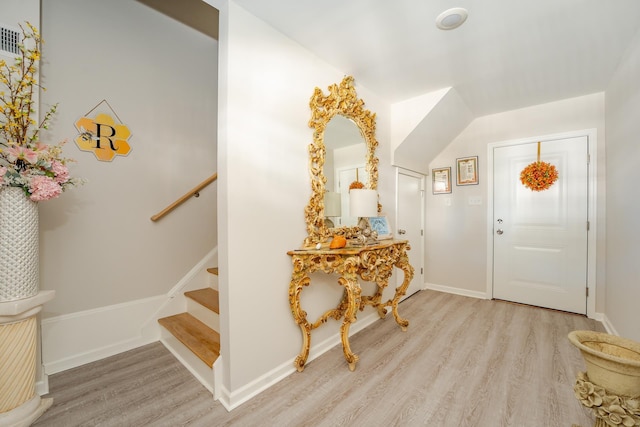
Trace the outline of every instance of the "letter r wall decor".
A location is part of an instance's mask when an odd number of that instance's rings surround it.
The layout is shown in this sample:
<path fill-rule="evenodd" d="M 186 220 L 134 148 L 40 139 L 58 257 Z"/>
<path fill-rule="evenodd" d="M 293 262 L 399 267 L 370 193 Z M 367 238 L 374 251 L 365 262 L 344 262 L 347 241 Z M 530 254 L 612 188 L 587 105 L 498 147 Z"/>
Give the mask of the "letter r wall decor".
<path fill-rule="evenodd" d="M 97 159 L 101 161 L 112 161 L 116 155 L 122 156 L 126 156 L 131 152 L 131 147 L 128 142 L 131 133 L 127 126 L 122 122 L 106 100 L 103 100 L 86 114 L 75 122 L 75 126 L 79 134 L 74 140 L 80 150 L 93 152 Z M 108 112 L 97 111 L 98 107 L 104 104 L 108 107 Z"/>

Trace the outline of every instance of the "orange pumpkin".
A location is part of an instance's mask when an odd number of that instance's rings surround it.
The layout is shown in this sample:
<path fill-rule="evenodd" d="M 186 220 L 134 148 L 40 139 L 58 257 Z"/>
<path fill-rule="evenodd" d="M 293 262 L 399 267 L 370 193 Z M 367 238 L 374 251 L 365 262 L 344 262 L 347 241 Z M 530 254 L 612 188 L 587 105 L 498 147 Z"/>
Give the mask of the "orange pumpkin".
<path fill-rule="evenodd" d="M 336 237 L 335 235 L 330 243 L 330 248 L 332 249 L 336 249 L 345 247 L 347 242 L 346 243 L 346 238 L 342 236 L 336 235 Z"/>

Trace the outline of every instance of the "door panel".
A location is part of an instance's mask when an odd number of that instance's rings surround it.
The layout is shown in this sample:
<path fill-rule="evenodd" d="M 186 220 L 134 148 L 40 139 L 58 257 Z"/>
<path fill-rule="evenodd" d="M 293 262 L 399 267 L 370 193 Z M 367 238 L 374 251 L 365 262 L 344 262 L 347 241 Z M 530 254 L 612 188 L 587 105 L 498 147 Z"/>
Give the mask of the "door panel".
<path fill-rule="evenodd" d="M 423 187 L 424 177 L 407 171 L 398 170 L 398 208 L 397 217 L 398 229 L 395 234 L 397 239 L 406 240 L 410 242 L 411 250 L 408 252 L 410 264 L 414 267 L 414 277 L 407 290 L 405 298 L 422 289 L 424 285 L 423 266 L 423 238 L 422 234 L 423 226 Z M 403 274 L 398 274 L 397 285 L 400 285 L 404 279 Z"/>
<path fill-rule="evenodd" d="M 587 137 L 576 137 L 559 140 L 545 141 L 541 144 L 542 160 L 555 165 L 559 173 L 559 177 L 555 184 L 545 191 L 535 192 L 522 185 L 519 179 L 520 171 L 537 158 L 537 142 L 494 148 L 494 190 L 493 241 L 494 252 L 493 297 L 506 300 L 578 313 L 586 314 L 588 188 Z"/>

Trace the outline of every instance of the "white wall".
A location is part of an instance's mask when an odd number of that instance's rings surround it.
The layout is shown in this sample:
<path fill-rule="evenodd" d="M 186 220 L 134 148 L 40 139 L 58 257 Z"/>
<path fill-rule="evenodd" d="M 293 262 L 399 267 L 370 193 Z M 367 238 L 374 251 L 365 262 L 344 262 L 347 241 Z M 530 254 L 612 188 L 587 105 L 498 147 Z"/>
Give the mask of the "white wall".
<path fill-rule="evenodd" d="M 504 141 L 593 128 L 597 129 L 598 159 L 598 219 L 601 226 L 598 230 L 597 287 L 599 304 L 596 308 L 597 313 L 604 311 L 604 226 L 605 222 L 604 159 L 605 136 L 604 113 L 604 93 L 599 93 L 477 118 L 441 153 L 429 165 L 429 169 L 450 166 L 452 170 L 452 194 L 432 195 L 430 176 L 426 199 L 425 281 L 430 284 L 451 288 L 462 293 L 479 296 L 486 294 L 486 269 L 487 179 L 486 156 L 488 143 Z M 455 158 L 478 155 L 479 185 L 455 186 Z M 467 199 L 472 196 L 480 196 L 483 204 L 470 206 Z M 446 205 L 448 199 L 451 205 Z"/>
<path fill-rule="evenodd" d="M 72 174 L 88 180 L 84 186 L 70 190 L 57 199 L 40 203 L 41 251 L 41 288 L 56 290 L 56 298 L 45 306 L 43 317 L 48 329 L 43 333 L 45 363 L 52 363 L 120 341 L 125 341 L 140 333 L 143 318 L 117 325 L 101 321 L 105 312 L 118 313 L 125 305 L 129 311 L 152 313 L 156 296 L 165 296 L 216 244 L 216 183 L 202 191 L 199 199 L 192 199 L 156 223 L 149 220 L 152 216 L 216 171 L 217 95 L 217 42 L 135 1 L 127 0 L 58 0 L 42 2 L 42 32 L 44 41 L 41 83 L 47 88 L 42 97 L 44 107 L 59 101 L 58 112 L 49 131 L 42 133 L 44 141 L 51 143 L 66 139 L 65 154 L 78 160 L 71 168 Z M 73 123 L 105 99 L 119 118 L 131 131 L 131 153 L 126 157 L 117 156 L 112 162 L 99 162 L 91 152 L 80 152 L 73 140 L 78 135 Z M 72 334 L 65 326 L 69 322 L 84 324 L 84 328 Z"/>
<path fill-rule="evenodd" d="M 0 9 L 1 13 L 0 18 L 0 26 L 19 31 L 19 24 L 24 26 L 25 20 L 38 27 L 40 23 L 40 7 L 39 0 L 0 0 Z"/>
<path fill-rule="evenodd" d="M 300 331 L 291 314 L 288 299 L 288 288 L 292 271 L 291 260 L 286 252 L 300 247 L 306 235 L 304 210 L 311 194 L 308 166 L 308 146 L 312 141 L 312 131 L 307 124 L 310 116 L 309 101 L 316 86 L 326 92 L 328 86 L 341 81 L 345 73 L 335 69 L 231 2 L 227 13 L 221 9 L 220 132 L 219 148 L 220 194 L 219 229 L 220 305 L 228 310 L 221 314 L 221 346 L 225 369 L 223 381 L 232 406 L 275 376 L 293 373 L 293 360 L 300 351 L 302 342 Z M 333 279 L 319 274 L 302 296 L 303 305 L 312 320 L 341 300 L 342 290 Z M 388 165 L 388 106 L 359 84 L 355 75 L 356 89 L 368 108 L 377 113 L 380 165 Z M 393 207 L 393 174 L 389 165 L 380 170 L 381 202 Z M 312 352 L 325 338 L 338 336 L 339 324 L 332 320 L 312 334 Z"/>
<path fill-rule="evenodd" d="M 637 177 L 637 167 L 640 156 L 640 145 L 638 141 L 640 133 L 640 122 L 637 117 L 640 109 L 640 33 L 639 32 L 606 91 L 607 145 L 607 238 L 606 246 L 607 258 L 606 280 L 607 286 L 605 311 L 609 321 L 618 334 L 640 342 L 640 311 L 637 306 L 640 299 L 640 265 L 638 261 L 640 254 L 640 227 L 638 223 L 640 216 L 640 200 L 636 197 L 638 193 Z"/>
<path fill-rule="evenodd" d="M 40 13 L 39 0 L 0 0 L 0 26 L 15 31 L 21 32 L 20 25 L 27 30 L 26 21 L 39 28 L 40 22 Z M 13 64 L 15 57 L 7 54 L 0 50 L 0 59 L 4 60 L 9 64 Z M 33 95 L 34 107 L 38 106 L 39 92 L 35 91 Z M 36 71 L 36 78 L 39 74 L 39 71 Z"/>

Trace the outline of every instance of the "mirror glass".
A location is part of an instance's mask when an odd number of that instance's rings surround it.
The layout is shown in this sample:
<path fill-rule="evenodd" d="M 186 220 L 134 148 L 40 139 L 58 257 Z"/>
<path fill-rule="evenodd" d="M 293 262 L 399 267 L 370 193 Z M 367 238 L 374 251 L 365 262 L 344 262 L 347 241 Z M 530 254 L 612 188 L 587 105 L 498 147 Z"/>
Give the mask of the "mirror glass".
<path fill-rule="evenodd" d="M 366 170 L 366 146 L 361 131 L 353 121 L 341 115 L 336 115 L 330 121 L 325 129 L 324 138 L 326 153 L 325 162 L 323 170 L 326 179 L 325 190 L 325 225 L 329 228 L 345 226 L 357 226 L 358 218 L 349 215 L 349 185 L 355 181 L 359 181 L 368 186 L 368 174 Z"/>
<path fill-rule="evenodd" d="M 366 189 L 377 190 L 378 162 L 375 152 L 378 143 L 375 137 L 375 114 L 364 108 L 364 101 L 357 97 L 352 76 L 346 76 L 341 83 L 329 86 L 327 96 L 317 86 L 310 100 L 311 116 L 308 125 L 314 129 L 313 141 L 309 146 L 309 169 L 312 193 L 305 212 L 308 235 L 303 244 L 304 248 L 315 247 L 318 243 L 325 245 L 333 235 L 341 235 L 347 238 L 356 237 L 360 231 L 357 225 L 357 219 L 349 216 L 349 202 L 348 191 L 352 181 L 360 181 Z M 382 209 L 378 203 L 378 213 Z"/>

